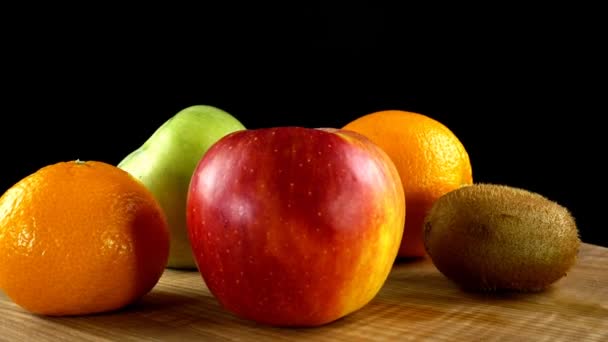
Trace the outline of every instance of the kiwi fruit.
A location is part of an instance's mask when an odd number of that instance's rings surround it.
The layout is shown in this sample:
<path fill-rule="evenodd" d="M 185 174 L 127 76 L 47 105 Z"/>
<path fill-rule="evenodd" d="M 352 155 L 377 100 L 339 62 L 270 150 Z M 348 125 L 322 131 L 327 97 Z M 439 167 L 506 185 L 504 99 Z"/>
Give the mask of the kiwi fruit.
<path fill-rule="evenodd" d="M 424 244 L 428 255 L 437 269 L 444 275 L 466 290 L 479 291 L 508 291 L 531 292 L 541 291 L 566 275 L 567 271 L 574 265 L 581 242 L 574 218 L 566 208 L 537 193 L 505 185 L 491 184 L 475 184 L 462 187 L 445 194 L 436 201 L 425 217 L 424 228 Z"/>

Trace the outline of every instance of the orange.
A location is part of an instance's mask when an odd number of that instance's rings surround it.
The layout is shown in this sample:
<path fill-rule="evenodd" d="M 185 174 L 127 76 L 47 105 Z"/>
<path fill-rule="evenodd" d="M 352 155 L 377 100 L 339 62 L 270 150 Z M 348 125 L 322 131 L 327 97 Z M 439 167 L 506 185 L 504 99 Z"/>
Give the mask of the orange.
<path fill-rule="evenodd" d="M 160 278 L 168 261 L 169 233 L 165 217 L 154 197 L 140 182 L 121 169 L 106 163 L 93 161 L 88 162 L 70 161 L 49 165 L 24 178 L 7 190 L 0 198 L 0 287 L 13 302 L 32 313 L 59 316 L 98 313 L 121 308 L 134 302 L 152 289 Z"/>
<path fill-rule="evenodd" d="M 461 142 L 445 125 L 423 114 L 397 110 L 387 110 L 364 115 L 347 124 L 342 128 L 357 132 L 369 138 L 388 154 L 396 166 L 402 181 L 406 198 L 406 217 L 404 231 L 398 256 L 403 257 L 421 257 L 426 254 L 423 243 L 423 224 L 424 218 L 434 202 L 444 194 L 459 187 L 472 184 L 472 169 L 468 154 Z"/>

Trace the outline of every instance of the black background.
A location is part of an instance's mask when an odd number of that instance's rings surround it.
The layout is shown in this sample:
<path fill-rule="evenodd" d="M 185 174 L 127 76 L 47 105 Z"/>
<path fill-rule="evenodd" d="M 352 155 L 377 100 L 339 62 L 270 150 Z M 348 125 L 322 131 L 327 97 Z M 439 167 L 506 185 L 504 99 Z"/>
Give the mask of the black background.
<path fill-rule="evenodd" d="M 370 3 L 352 2 L 347 5 L 313 5 L 301 7 L 238 7 L 188 9 L 175 15 L 163 9 L 66 9 L 61 16 L 40 10 L 7 11 L 3 29 L 2 108 L 2 132 L 0 140 L 3 152 L 0 186 L 1 191 L 44 165 L 71 159 L 100 160 L 115 164 L 145 141 L 159 125 L 180 110 L 195 103 L 213 105 L 230 112 L 248 128 L 293 125 L 309 127 L 340 127 L 360 116 L 377 110 L 398 109 L 422 113 L 443 122 L 460 138 L 471 156 L 475 181 L 506 184 L 541 193 L 570 209 L 577 221 L 583 241 L 608 246 L 603 219 L 605 186 L 605 131 L 602 119 L 606 112 L 605 59 L 601 22 L 592 9 L 552 8 L 483 9 L 437 8 L 424 13 Z"/>

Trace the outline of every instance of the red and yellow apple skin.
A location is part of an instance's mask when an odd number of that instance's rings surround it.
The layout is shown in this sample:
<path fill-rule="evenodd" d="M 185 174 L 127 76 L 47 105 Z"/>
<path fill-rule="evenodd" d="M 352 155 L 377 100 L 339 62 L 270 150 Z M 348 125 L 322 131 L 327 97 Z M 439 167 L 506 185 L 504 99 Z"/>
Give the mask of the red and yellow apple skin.
<path fill-rule="evenodd" d="M 314 129 L 294 127 L 279 127 L 241 131 L 229 134 L 213 145 L 200 161 L 192 176 L 187 201 L 187 223 L 190 241 L 198 268 L 208 288 L 224 308 L 243 318 L 275 326 L 316 326 L 331 322 L 358 310 L 372 300 L 386 281 L 396 257 L 401 241 L 405 216 L 405 198 L 397 170 L 388 156 L 368 139 L 356 133 L 337 129 Z"/>

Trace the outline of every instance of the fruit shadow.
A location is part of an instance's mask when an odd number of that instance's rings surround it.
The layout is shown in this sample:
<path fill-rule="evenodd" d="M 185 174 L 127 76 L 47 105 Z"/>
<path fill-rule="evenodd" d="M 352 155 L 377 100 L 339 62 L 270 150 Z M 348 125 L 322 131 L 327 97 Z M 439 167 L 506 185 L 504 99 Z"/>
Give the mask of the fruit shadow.
<path fill-rule="evenodd" d="M 41 317 L 45 320 L 78 337 L 79 332 L 85 331 L 87 336 L 91 335 L 112 340 L 117 339 L 122 339 L 127 336 L 142 338 L 146 340 L 160 340 L 164 341 L 190 339 L 200 339 L 202 331 L 211 331 L 217 326 L 230 321 L 231 315 L 223 310 L 214 297 L 201 291 L 191 291 L 180 293 L 176 293 L 163 290 L 153 290 L 136 302 L 121 309 L 103 313 L 80 316 L 48 317 Z"/>
<path fill-rule="evenodd" d="M 218 340 L 237 338 L 248 340 L 270 339 L 274 341 L 290 341 L 324 336 L 328 329 L 334 329 L 330 323 L 317 329 L 311 328 L 277 327 L 258 323 L 239 318 L 221 307 L 219 303 L 214 297 L 200 293 L 177 294 L 164 291 L 153 291 L 134 304 L 116 311 L 92 315 L 73 317 L 43 317 L 43 319 L 61 327 L 55 329 L 67 333 L 76 338 L 85 331 L 88 338 L 92 335 L 98 338 L 113 340 L 123 340 L 127 337 L 151 341 Z"/>
<path fill-rule="evenodd" d="M 553 316 L 557 312 L 566 317 L 586 316 L 595 318 L 600 317 L 608 319 L 608 310 L 597 303 L 591 304 L 582 303 L 574 298 L 567 299 L 567 295 L 560 293 L 560 282 L 556 283 L 543 290 L 534 292 L 525 292 L 505 290 L 490 290 L 486 291 L 464 288 L 451 281 L 436 269 L 428 258 L 398 259 L 389 277 L 381 290 L 372 301 L 344 321 L 358 320 L 359 324 L 366 323 L 373 324 L 373 320 L 380 320 L 385 324 L 403 324 L 404 317 L 411 323 L 439 322 L 455 319 L 481 320 L 494 325 L 509 324 L 510 318 L 502 313 L 507 309 L 527 311 L 531 310 Z"/>

